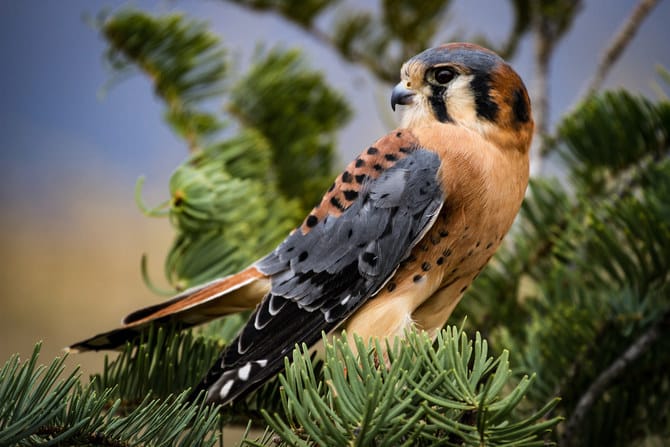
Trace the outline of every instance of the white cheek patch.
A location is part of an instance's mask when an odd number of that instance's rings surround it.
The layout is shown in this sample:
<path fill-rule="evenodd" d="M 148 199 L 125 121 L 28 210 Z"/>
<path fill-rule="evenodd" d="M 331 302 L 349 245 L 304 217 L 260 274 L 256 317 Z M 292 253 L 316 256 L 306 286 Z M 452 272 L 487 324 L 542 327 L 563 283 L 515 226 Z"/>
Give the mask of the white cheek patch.
<path fill-rule="evenodd" d="M 401 120 L 399 127 L 404 128 L 418 127 L 424 124 L 428 124 L 435 119 L 431 107 L 423 93 L 417 93 L 412 104 L 404 107 Z"/>
<path fill-rule="evenodd" d="M 447 112 L 453 120 L 462 123 L 474 123 L 479 119 L 476 110 L 475 98 L 471 86 L 474 75 L 460 75 L 453 80 L 449 85 L 446 95 L 446 104 Z"/>

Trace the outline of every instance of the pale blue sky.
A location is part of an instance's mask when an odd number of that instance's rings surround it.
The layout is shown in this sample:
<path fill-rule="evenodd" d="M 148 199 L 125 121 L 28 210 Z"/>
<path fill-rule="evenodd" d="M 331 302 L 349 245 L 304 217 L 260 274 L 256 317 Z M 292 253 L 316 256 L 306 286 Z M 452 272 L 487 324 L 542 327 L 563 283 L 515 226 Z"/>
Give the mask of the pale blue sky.
<path fill-rule="evenodd" d="M 102 100 L 97 94 L 110 76 L 103 63 L 104 41 L 82 19 L 84 14 L 94 15 L 105 7 L 116 9 L 127 2 L 92 0 L 0 1 L 0 42 L 2 55 L 0 117 L 3 129 L 0 138 L 0 197 L 5 204 L 30 201 L 37 206 L 58 206 L 59 191 L 71 186 L 82 187 L 93 182 L 110 181 L 119 186 L 118 192 L 131 200 L 134 179 L 143 174 L 148 176 L 150 189 L 157 190 L 156 199 L 166 196 L 169 173 L 187 155 L 184 146 L 161 121 L 161 106 L 154 99 L 148 81 L 138 76 L 115 86 Z M 153 12 L 183 10 L 197 18 L 208 20 L 230 48 L 239 66 L 244 67 L 257 44 L 304 48 L 314 68 L 325 70 L 334 87 L 345 91 L 358 115 L 339 137 L 343 163 L 389 128 L 380 115 L 388 113 L 388 87 L 375 84 L 365 71 L 342 61 L 334 52 L 272 14 L 254 14 L 224 2 L 208 1 L 137 1 L 129 4 Z M 554 120 L 571 105 L 589 78 L 603 48 L 636 2 L 598 0 L 588 2 L 568 35 L 560 44 L 552 68 L 551 101 Z M 655 79 L 654 64 L 670 67 L 670 4 L 666 0 L 658 6 L 608 78 L 606 86 L 623 85 L 648 95 L 654 95 L 649 86 Z M 484 0 L 461 0 L 455 2 L 445 36 L 461 30 L 465 37 L 483 33 L 494 39 L 504 36 L 512 21 L 507 2 Z M 532 90 L 533 83 L 531 66 L 532 42 L 526 39 L 513 63 Z"/>

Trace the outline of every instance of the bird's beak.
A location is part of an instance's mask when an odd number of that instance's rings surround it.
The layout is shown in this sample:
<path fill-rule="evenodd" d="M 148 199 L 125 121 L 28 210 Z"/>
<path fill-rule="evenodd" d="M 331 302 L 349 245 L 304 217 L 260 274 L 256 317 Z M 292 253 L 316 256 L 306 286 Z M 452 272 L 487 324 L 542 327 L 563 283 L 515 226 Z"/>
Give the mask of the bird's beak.
<path fill-rule="evenodd" d="M 395 106 L 398 104 L 403 105 L 407 105 L 412 103 L 415 92 L 406 88 L 402 81 L 393 88 L 391 98 L 391 106 L 393 111 L 395 111 Z"/>

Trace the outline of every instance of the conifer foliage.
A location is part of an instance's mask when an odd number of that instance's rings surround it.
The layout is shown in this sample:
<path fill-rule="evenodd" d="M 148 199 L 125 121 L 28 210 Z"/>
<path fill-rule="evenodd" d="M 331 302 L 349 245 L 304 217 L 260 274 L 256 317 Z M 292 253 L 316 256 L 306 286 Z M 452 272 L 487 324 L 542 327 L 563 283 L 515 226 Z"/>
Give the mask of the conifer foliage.
<path fill-rule="evenodd" d="M 61 358 L 45 366 L 39 363 L 39 344 L 30 359 L 10 358 L 0 369 L 0 445 L 211 446 L 220 439 L 222 424 L 251 422 L 267 429 L 259 440 L 249 436 L 241 444 L 257 446 L 419 445 L 500 446 L 661 444 L 670 440 L 670 110 L 668 99 L 650 100 L 624 91 L 592 92 L 560 120 L 556 133 L 543 140 L 546 154 L 558 154 L 564 162 L 565 180 L 533 178 L 518 221 L 500 251 L 467 293 L 450 322 L 433 343 L 425 334 L 413 333 L 389 346 L 378 340 L 368 345 L 358 338 L 351 347 L 345 337 L 324 338 L 325 356 L 316 361 L 305 346 L 297 347 L 285 362 L 285 371 L 250 397 L 225 408 L 186 402 L 186 389 L 196 383 L 245 321 L 244 315 L 231 316 L 192 331 L 155 327 L 102 366 L 100 372 L 84 382 L 77 371 L 65 376 Z M 351 115 L 346 102 L 295 50 L 258 51 L 249 72 L 235 75 L 224 44 L 201 23 L 176 14 L 154 16 L 129 9 L 100 18 L 98 28 L 109 44 L 107 59 L 116 78 L 135 71 L 147 75 L 165 106 L 165 121 L 183 140 L 191 155 L 171 176 L 168 200 L 154 208 L 141 201 L 142 179 L 137 184 L 137 203 L 148 216 L 169 218 L 176 236 L 165 263 L 165 276 L 176 291 L 237 270 L 272 249 L 296 225 L 333 179 L 337 133 Z M 360 64 L 382 81 L 394 81 L 400 61 L 433 42 L 451 2 L 382 2 L 379 13 L 336 10 L 332 33 L 323 32 L 320 18 L 338 2 L 310 0 L 295 9 L 290 1 L 229 0 L 239 6 L 277 13 L 354 63 Z M 516 25 L 501 49 L 509 58 L 521 38 L 533 29 L 565 34 L 581 2 L 553 0 L 531 9 L 532 2 L 512 1 Z M 414 34 L 417 22 L 427 25 Z"/>

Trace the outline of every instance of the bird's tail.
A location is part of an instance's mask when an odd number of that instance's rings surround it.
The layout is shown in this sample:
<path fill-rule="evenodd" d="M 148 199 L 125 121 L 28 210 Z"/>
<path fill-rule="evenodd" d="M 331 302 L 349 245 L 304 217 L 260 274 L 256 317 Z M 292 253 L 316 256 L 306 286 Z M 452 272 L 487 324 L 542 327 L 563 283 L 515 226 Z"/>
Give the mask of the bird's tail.
<path fill-rule="evenodd" d="M 138 336 L 145 327 L 152 323 L 167 323 L 176 322 L 183 328 L 189 327 L 204 323 L 225 315 L 254 308 L 270 290 L 270 280 L 253 266 L 236 274 L 215 280 L 200 286 L 188 289 L 167 301 L 132 312 L 122 320 L 123 326 L 113 330 L 105 332 L 71 345 L 68 350 L 76 352 L 91 350 L 113 349 Z"/>

